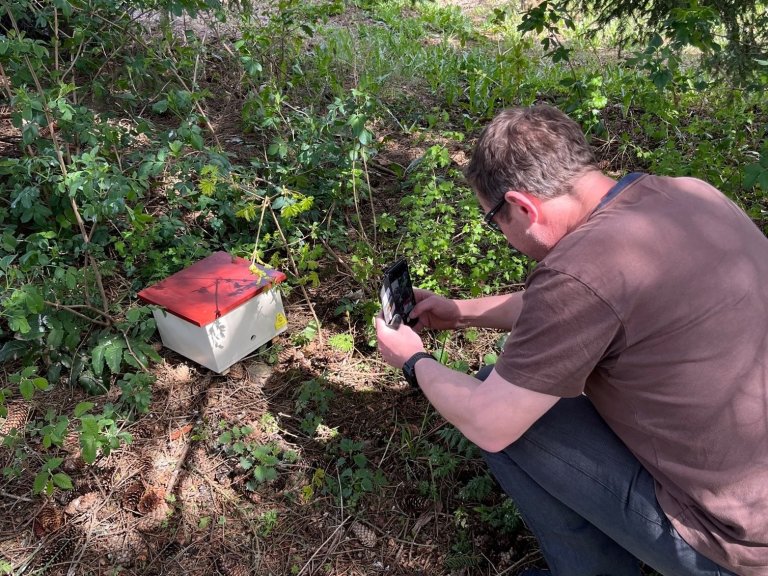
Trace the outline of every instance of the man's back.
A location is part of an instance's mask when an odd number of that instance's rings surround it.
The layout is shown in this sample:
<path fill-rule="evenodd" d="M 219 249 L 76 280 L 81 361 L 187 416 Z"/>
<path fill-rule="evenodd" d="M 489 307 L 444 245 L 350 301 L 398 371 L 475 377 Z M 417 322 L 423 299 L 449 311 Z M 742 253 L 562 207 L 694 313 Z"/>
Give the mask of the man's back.
<path fill-rule="evenodd" d="M 497 369 L 507 379 L 549 394 L 571 397 L 585 391 L 604 419 L 656 479 L 658 500 L 684 539 L 719 563 L 738 569 L 768 565 L 768 367 L 768 240 L 737 207 L 709 185 L 694 179 L 641 176 L 557 244 L 530 276 L 523 312 Z"/>

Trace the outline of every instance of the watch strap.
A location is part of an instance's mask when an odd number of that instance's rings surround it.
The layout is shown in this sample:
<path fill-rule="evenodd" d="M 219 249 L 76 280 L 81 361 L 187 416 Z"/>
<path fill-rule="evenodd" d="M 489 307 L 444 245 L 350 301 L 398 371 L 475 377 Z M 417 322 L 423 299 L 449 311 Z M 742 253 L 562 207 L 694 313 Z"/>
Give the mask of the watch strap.
<path fill-rule="evenodd" d="M 436 359 L 432 355 L 426 352 L 417 352 L 408 359 L 403 366 L 404 377 L 411 386 L 415 388 L 420 388 L 415 373 L 415 364 L 421 359 L 425 358 Z"/>

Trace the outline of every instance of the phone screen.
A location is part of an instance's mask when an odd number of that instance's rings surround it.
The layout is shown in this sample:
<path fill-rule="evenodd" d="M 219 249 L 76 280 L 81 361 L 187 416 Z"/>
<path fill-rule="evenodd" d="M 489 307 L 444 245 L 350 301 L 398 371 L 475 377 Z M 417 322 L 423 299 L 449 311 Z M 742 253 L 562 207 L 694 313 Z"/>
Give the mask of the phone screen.
<path fill-rule="evenodd" d="M 397 314 L 407 324 L 412 323 L 409 316 L 416 303 L 406 259 L 401 259 L 396 262 L 385 271 L 380 293 L 383 315 L 386 322 L 391 324 Z"/>

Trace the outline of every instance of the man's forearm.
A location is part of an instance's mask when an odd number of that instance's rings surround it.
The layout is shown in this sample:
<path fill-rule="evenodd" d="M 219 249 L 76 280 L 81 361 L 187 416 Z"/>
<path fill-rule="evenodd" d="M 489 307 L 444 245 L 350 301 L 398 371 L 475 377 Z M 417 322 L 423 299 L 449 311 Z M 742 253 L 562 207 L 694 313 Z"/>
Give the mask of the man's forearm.
<path fill-rule="evenodd" d="M 455 426 L 471 441 L 481 448 L 491 452 L 499 451 L 518 439 L 536 420 L 557 402 L 559 398 L 523 388 L 505 380 L 494 371 L 482 382 L 472 376 L 455 371 L 432 359 L 423 358 L 416 363 L 416 374 L 419 385 L 430 402 L 441 415 Z"/>
<path fill-rule="evenodd" d="M 471 395 L 481 381 L 471 376 L 457 372 L 451 369 L 435 360 L 425 359 L 416 363 L 416 373 L 420 388 L 435 409 L 447 420 L 461 431 L 471 440 L 475 442 L 470 429 L 474 419 L 468 408 Z"/>
<path fill-rule="evenodd" d="M 523 292 L 514 292 L 516 293 L 463 300 L 455 300 L 458 306 L 460 318 L 458 324 L 459 328 L 471 327 L 496 329 L 509 331 L 513 329 L 522 309 L 522 298 Z"/>

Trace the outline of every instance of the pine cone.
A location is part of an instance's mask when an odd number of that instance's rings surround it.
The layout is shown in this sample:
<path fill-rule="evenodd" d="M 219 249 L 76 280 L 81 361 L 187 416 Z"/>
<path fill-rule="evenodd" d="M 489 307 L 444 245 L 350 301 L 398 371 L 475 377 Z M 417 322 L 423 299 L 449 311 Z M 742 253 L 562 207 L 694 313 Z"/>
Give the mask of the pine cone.
<path fill-rule="evenodd" d="M 145 485 L 140 481 L 135 481 L 129 485 L 125 490 L 122 497 L 122 504 L 125 509 L 132 511 L 137 511 L 140 500 L 145 491 Z"/>
<path fill-rule="evenodd" d="M 158 488 L 150 487 L 145 490 L 138 501 L 137 508 L 138 511 L 143 514 L 147 514 L 158 508 L 161 504 L 165 502 L 163 490 Z"/>
<path fill-rule="evenodd" d="M 72 500 L 64 509 L 65 514 L 70 515 L 77 515 L 85 513 L 96 505 L 100 499 L 100 492 L 94 491 L 90 491 Z"/>
<path fill-rule="evenodd" d="M 63 490 L 59 488 L 55 488 L 52 495 L 53 500 L 61 506 L 63 507 L 67 505 L 79 495 L 76 490 Z"/>
<path fill-rule="evenodd" d="M 130 434 L 132 435 L 134 440 L 147 439 L 153 438 L 158 433 L 158 426 L 156 421 L 150 417 L 146 417 L 137 423 L 129 429 Z"/>
<path fill-rule="evenodd" d="M 40 538 L 57 531 L 63 526 L 64 517 L 61 509 L 51 504 L 46 504 L 40 511 L 33 521 L 33 531 L 36 537 Z"/>
<path fill-rule="evenodd" d="M 408 494 L 403 499 L 403 510 L 412 513 L 417 512 L 421 512 L 428 508 L 432 501 L 428 498 L 419 494 Z"/>
<path fill-rule="evenodd" d="M 128 530 L 121 539 L 122 541 L 119 545 L 119 550 L 116 554 L 115 559 L 118 564 L 130 565 L 136 562 L 141 562 L 146 561 L 149 555 L 149 549 L 141 534 L 133 530 Z"/>
<path fill-rule="evenodd" d="M 29 416 L 30 407 L 27 403 L 17 402 L 12 402 L 7 405 L 7 414 L 5 419 L 0 426 L 0 436 L 6 436 L 10 434 L 11 430 L 15 429 L 19 435 L 23 432 Z"/>
<path fill-rule="evenodd" d="M 365 525 L 354 520 L 350 527 L 351 531 L 364 547 L 370 548 L 376 545 L 377 541 L 376 533 L 372 529 Z"/>
<path fill-rule="evenodd" d="M 218 569 L 222 576 L 250 576 L 250 569 L 245 565 L 240 563 L 237 559 L 230 557 L 220 559 L 217 561 Z"/>
<path fill-rule="evenodd" d="M 38 558 L 37 564 L 43 567 L 49 566 L 53 564 L 61 562 L 65 559 L 70 558 L 74 555 L 77 535 L 73 529 L 68 528 L 58 537 L 53 540 L 45 549 Z"/>
<path fill-rule="evenodd" d="M 247 372 L 242 363 L 236 363 L 231 365 L 225 373 L 227 377 L 232 379 L 241 380 L 247 377 Z"/>
<path fill-rule="evenodd" d="M 93 472 L 98 482 L 102 485 L 111 486 L 113 476 L 115 471 L 115 467 L 100 466 L 92 469 Z"/>
<path fill-rule="evenodd" d="M 216 562 L 218 569 L 222 576 L 249 576 L 251 572 L 247 565 L 240 563 L 238 559 L 230 556 L 225 558 L 219 558 Z"/>
<path fill-rule="evenodd" d="M 71 455 L 66 458 L 62 464 L 62 470 L 69 474 L 75 474 L 81 472 L 85 468 L 86 464 L 79 452 L 77 454 Z"/>
<path fill-rule="evenodd" d="M 161 526 L 167 517 L 169 510 L 168 504 L 163 500 L 157 507 L 137 521 L 136 529 L 141 532 L 149 532 L 153 531 Z"/>

